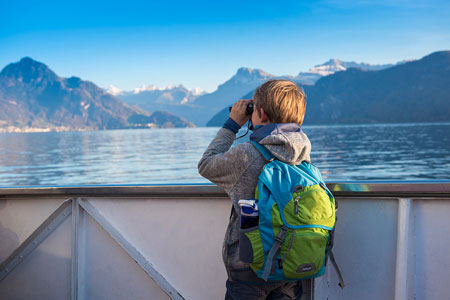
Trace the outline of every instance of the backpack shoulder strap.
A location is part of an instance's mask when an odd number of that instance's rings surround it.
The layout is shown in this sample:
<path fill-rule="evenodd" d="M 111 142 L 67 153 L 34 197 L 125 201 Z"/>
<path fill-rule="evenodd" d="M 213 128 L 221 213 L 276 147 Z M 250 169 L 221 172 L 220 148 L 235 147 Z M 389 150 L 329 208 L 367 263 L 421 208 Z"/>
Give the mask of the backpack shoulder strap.
<path fill-rule="evenodd" d="M 327 254 L 329 257 L 332 264 L 335 269 L 339 282 L 339 287 L 340 285 L 341 289 L 344 289 L 345 285 L 343 277 L 339 268 L 335 260 L 334 255 L 332 251 L 332 249 L 330 249 Z"/>
<path fill-rule="evenodd" d="M 254 141 L 250 141 L 250 143 L 254 145 L 256 149 L 260 152 L 267 161 L 271 161 L 275 158 L 271 152 L 267 150 L 267 148 L 265 146 L 261 145 L 258 143 Z"/>

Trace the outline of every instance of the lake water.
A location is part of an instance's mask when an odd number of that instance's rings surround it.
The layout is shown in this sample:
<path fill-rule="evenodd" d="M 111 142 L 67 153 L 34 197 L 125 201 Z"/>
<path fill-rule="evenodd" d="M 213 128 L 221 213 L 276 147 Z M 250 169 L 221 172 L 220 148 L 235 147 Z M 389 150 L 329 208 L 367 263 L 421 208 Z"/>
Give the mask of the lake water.
<path fill-rule="evenodd" d="M 0 186 L 57 185 L 118 184 L 207 183 L 197 172 L 197 162 L 219 128 L 188 128 L 184 129 L 124 130 L 80 132 L 22 133 L 0 133 Z M 320 168 L 325 178 L 330 181 L 367 180 L 407 180 L 450 179 L 450 123 L 442 124 L 409 124 L 330 126 L 304 126 L 303 130 L 310 138 L 312 145 L 312 162 Z"/>

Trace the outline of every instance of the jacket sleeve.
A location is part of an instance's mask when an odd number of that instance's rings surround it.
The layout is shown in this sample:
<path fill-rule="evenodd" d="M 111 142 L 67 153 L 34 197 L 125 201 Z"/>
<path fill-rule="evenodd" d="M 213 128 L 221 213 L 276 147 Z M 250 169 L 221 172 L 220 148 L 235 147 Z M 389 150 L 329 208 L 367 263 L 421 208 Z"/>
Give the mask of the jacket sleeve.
<path fill-rule="evenodd" d="M 204 153 L 198 164 L 198 168 L 200 175 L 221 187 L 228 193 L 230 192 L 251 162 L 249 158 L 249 154 L 246 150 L 247 145 L 244 143 L 231 148 L 235 137 L 235 134 L 230 130 L 225 128 L 221 128 Z"/>

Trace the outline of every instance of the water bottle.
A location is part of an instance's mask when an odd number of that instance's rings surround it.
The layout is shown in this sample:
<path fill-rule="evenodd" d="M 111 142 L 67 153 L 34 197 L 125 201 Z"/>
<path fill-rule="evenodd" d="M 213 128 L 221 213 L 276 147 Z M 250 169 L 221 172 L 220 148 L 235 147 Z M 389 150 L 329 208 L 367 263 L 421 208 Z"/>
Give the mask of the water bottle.
<path fill-rule="evenodd" d="M 254 227 L 258 226 L 259 220 L 259 213 L 257 204 L 256 200 L 252 199 L 247 199 L 249 200 L 239 200 L 238 203 L 241 209 L 240 227 L 241 229 L 245 229 Z"/>

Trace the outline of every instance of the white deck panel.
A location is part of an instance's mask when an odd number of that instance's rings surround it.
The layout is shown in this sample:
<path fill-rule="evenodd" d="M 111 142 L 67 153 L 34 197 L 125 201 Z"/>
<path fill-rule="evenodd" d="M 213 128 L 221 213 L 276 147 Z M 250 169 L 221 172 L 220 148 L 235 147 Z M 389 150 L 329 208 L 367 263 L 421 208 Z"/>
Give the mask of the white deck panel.
<path fill-rule="evenodd" d="M 1 264 L 0 276 L 0 299 L 224 299 L 226 274 L 221 257 L 222 243 L 230 211 L 230 200 L 218 189 L 193 186 L 179 186 L 166 188 L 142 187 L 134 192 L 128 188 L 96 187 L 85 191 L 82 186 L 75 190 L 0 190 L 0 260 Z M 450 285 L 445 283 L 450 276 L 450 220 L 450 184 L 444 184 L 438 192 L 420 192 L 418 187 L 396 185 L 394 190 L 384 194 L 379 186 L 377 193 L 359 192 L 354 194 L 335 188 L 339 206 L 334 253 L 345 279 L 345 290 L 338 288 L 336 274 L 329 264 L 326 275 L 315 280 L 312 299 L 450 299 Z M 68 198 L 73 199 L 73 207 L 79 211 L 79 221 L 73 211 L 58 227 L 48 229 L 49 236 L 42 235 L 47 231 L 45 225 L 40 232 L 34 231 Z M 32 242 L 45 237 L 29 255 L 22 258 L 12 270 L 4 271 Z M 405 197 L 411 189 L 420 195 Z M 33 240 L 26 240 L 32 234 Z"/>

